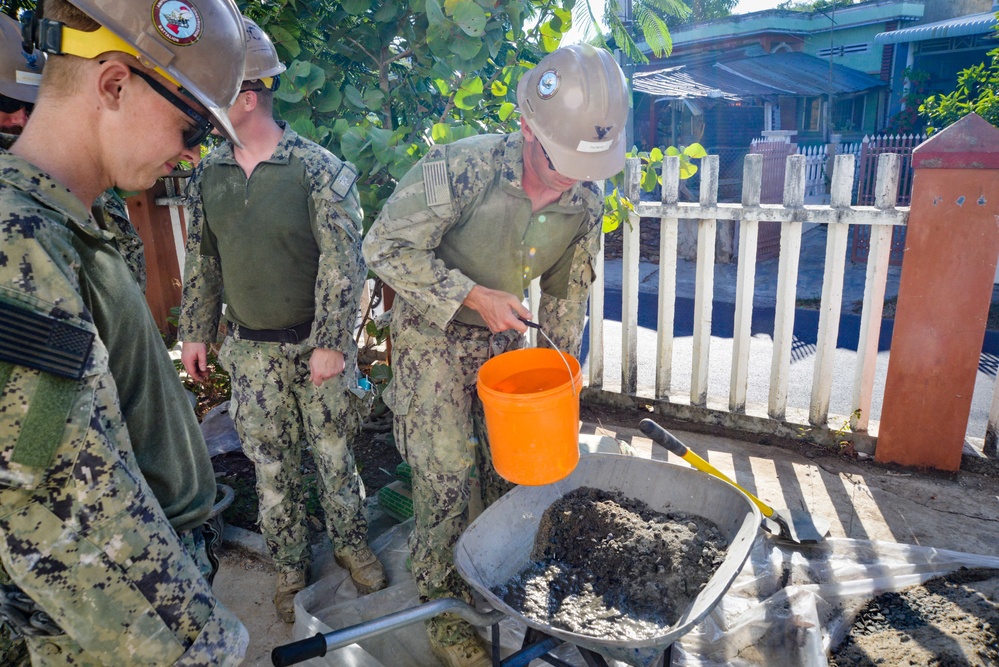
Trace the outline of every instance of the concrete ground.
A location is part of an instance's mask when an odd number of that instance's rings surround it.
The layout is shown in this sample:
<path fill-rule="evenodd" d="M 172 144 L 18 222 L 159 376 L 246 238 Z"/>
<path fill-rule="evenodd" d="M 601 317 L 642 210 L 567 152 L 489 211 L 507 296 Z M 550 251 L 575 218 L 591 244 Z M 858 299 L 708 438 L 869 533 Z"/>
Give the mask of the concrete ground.
<path fill-rule="evenodd" d="M 706 460 L 773 507 L 804 510 L 829 522 L 830 536 L 918 545 L 999 557 L 999 468 L 984 467 L 979 472 L 964 470 L 952 476 L 927 475 L 884 468 L 869 461 L 857 461 L 816 448 L 795 451 L 716 436 L 674 431 L 677 437 Z M 250 646 L 244 665 L 270 665 L 271 648 L 293 641 L 292 627 L 277 620 L 272 603 L 274 573 L 263 554 L 263 544 L 258 535 L 230 528 L 215 589 L 220 599 L 244 621 L 250 631 Z M 582 423 L 583 439 L 593 440 L 592 436 L 608 436 L 620 442 L 624 450 L 638 456 L 688 465 L 645 438 L 637 429 L 607 424 Z M 328 546 L 314 548 L 313 582 L 337 571 Z M 375 511 L 370 540 L 393 524 L 385 515 Z"/>

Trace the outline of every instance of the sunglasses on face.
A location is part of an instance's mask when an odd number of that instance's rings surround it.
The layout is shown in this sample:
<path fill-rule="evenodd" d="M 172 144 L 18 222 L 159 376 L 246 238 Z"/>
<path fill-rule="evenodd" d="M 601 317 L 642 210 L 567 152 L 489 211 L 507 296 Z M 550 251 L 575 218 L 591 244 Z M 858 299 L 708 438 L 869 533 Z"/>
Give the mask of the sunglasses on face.
<path fill-rule="evenodd" d="M 539 140 L 538 145 L 540 146 L 544 156 L 546 158 L 548 166 L 551 171 L 557 171 L 549 155 Z"/>
<path fill-rule="evenodd" d="M 201 145 L 213 129 L 212 121 L 200 113 L 176 95 L 171 92 L 154 78 L 134 68 L 130 67 L 131 72 L 143 80 L 157 93 L 195 122 L 195 126 L 185 131 L 183 137 L 185 147 L 191 149 Z"/>
<path fill-rule="evenodd" d="M 0 95 L 0 112 L 7 114 L 11 114 L 16 112 L 23 108 L 27 108 L 30 110 L 30 104 L 24 102 L 4 95 Z"/>

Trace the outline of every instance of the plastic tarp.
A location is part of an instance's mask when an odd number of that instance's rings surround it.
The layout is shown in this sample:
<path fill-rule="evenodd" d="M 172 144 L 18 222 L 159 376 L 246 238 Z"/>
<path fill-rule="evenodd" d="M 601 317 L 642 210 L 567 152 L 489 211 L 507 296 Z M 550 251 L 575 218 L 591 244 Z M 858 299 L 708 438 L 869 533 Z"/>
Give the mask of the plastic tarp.
<path fill-rule="evenodd" d="M 673 667 L 741 667 L 797 664 L 802 667 L 826 667 L 828 652 L 846 636 L 857 612 L 871 599 L 884 592 L 899 591 L 964 567 L 999 568 L 999 558 L 904 544 L 832 538 L 812 547 L 785 544 L 761 535 L 738 577 L 707 618 L 673 645 Z"/>

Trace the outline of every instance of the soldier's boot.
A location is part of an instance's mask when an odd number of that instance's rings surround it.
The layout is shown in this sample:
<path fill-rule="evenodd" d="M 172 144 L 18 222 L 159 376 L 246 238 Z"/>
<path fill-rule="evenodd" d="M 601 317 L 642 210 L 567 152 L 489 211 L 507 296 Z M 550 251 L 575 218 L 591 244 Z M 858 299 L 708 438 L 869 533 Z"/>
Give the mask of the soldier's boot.
<path fill-rule="evenodd" d="M 486 667 L 492 664 L 489 650 L 472 625 L 454 613 L 443 613 L 427 621 L 427 632 L 431 649 L 440 662 L 447 667 Z M 471 602 L 470 596 L 466 601 Z"/>
<path fill-rule="evenodd" d="M 348 570 L 357 590 L 360 595 L 366 595 L 372 592 L 383 589 L 388 585 L 387 577 L 383 566 L 377 557 L 367 545 L 363 545 L 355 549 L 345 549 L 335 553 L 335 560 L 337 564 Z"/>
<path fill-rule="evenodd" d="M 274 599 L 275 606 L 279 617 L 284 623 L 294 623 L 295 615 L 293 601 L 295 594 L 306 586 L 307 576 L 306 571 L 292 571 L 290 572 L 282 572 L 278 574 Z"/>

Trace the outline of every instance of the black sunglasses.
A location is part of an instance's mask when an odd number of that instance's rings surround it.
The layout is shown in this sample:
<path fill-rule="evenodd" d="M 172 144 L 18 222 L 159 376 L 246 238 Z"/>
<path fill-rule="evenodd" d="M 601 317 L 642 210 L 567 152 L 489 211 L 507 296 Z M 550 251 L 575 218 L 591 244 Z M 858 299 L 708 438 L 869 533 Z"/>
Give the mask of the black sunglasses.
<path fill-rule="evenodd" d="M 152 77 L 132 67 L 128 67 L 131 72 L 146 82 L 152 89 L 194 121 L 196 125 L 183 133 L 184 144 L 186 148 L 191 149 L 201 145 L 211 132 L 213 128 L 211 120 L 200 113 L 180 98 L 174 94 Z"/>
<path fill-rule="evenodd" d="M 31 104 L 0 94 L 0 112 L 7 114 L 11 114 L 16 112 L 23 108 L 27 108 L 30 113 Z"/>
<path fill-rule="evenodd" d="M 540 146 L 544 156 L 546 159 L 550 170 L 557 171 L 549 155 L 541 142 L 539 140 L 538 145 Z"/>

